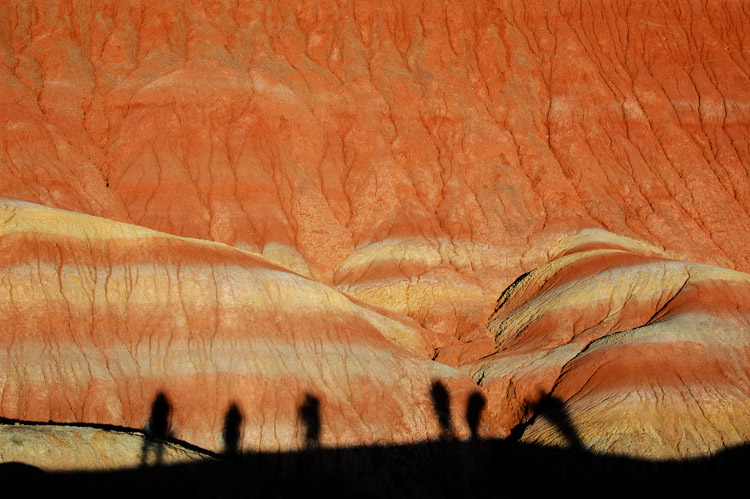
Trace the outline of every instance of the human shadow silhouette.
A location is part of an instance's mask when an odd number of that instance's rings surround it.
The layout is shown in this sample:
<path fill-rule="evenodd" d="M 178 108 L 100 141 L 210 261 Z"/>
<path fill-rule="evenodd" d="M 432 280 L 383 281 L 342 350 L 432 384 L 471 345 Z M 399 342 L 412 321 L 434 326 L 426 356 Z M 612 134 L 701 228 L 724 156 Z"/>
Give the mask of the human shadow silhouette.
<path fill-rule="evenodd" d="M 438 419 L 441 431 L 440 438 L 443 440 L 451 440 L 453 437 L 453 430 L 449 406 L 450 406 L 450 396 L 444 384 L 441 381 L 437 380 L 431 384 L 430 394 L 434 410 Z"/>
<path fill-rule="evenodd" d="M 550 420 L 570 442 L 570 447 L 550 446 L 509 439 L 477 437 L 472 441 L 434 439 L 418 442 L 325 447 L 318 444 L 321 430 L 320 399 L 307 393 L 298 409 L 308 449 L 283 451 L 275 449 L 243 453 L 241 462 L 233 462 L 196 448 L 191 450 L 204 454 L 205 459 L 166 463 L 162 465 L 111 470 L 44 471 L 21 463 L 0 463 L 0 490 L 11 491 L 10 496 L 74 495 L 78 497 L 100 497 L 103 490 L 113 497 L 166 497 L 185 495 L 199 495 L 224 498 L 245 497 L 300 497 L 304 495 L 332 497 L 507 497 L 547 498 L 555 491 L 571 491 L 576 497 L 598 499 L 604 494 L 615 497 L 739 496 L 748 489 L 747 466 L 750 461 L 750 445 L 745 444 L 702 457 L 658 460 L 613 454 L 595 454 L 585 449 L 562 400 L 556 396 L 541 396 L 535 407 L 539 416 Z M 157 436 L 185 446 L 169 434 L 169 402 L 164 394 L 159 394 L 153 404 L 147 435 L 153 441 Z M 224 437 L 227 449 L 240 449 L 232 443 L 241 433 L 241 411 L 230 406 L 225 419 Z M 486 402 L 478 391 L 467 399 L 466 418 L 470 427 L 478 427 Z M 430 393 L 435 407 L 444 413 L 448 409 L 449 395 L 442 383 L 435 382 Z M 141 435 L 137 430 L 109 426 L 56 423 L 60 427 L 89 426 Z M 444 417 L 441 425 L 450 429 L 450 418 Z M 159 451 L 150 443 L 143 453 Z M 26 427 L 39 423 L 25 422 Z"/>
<path fill-rule="evenodd" d="M 466 420 L 471 433 L 471 440 L 475 441 L 479 439 L 479 425 L 482 413 L 486 405 L 486 399 L 482 393 L 478 391 L 474 391 L 467 400 L 466 415 Z"/>
<path fill-rule="evenodd" d="M 227 411 L 225 415 L 224 425 L 222 435 L 224 443 L 224 456 L 229 459 L 237 459 L 240 455 L 240 445 L 242 428 L 243 416 L 241 411 L 236 403 L 232 403 Z"/>
<path fill-rule="evenodd" d="M 567 441 L 571 450 L 579 451 L 583 449 L 583 444 L 578 432 L 573 424 L 564 402 L 557 396 L 551 394 L 541 398 L 534 408 L 537 417 L 545 419 L 555 426 L 562 435 Z"/>
<path fill-rule="evenodd" d="M 319 446 L 321 426 L 320 407 L 320 400 L 315 396 L 307 393 L 303 402 L 299 407 L 298 412 L 299 417 L 305 430 L 305 438 L 304 447 L 308 449 L 316 448 Z"/>
<path fill-rule="evenodd" d="M 141 459 L 141 466 L 149 465 L 149 458 L 153 453 L 153 465 L 159 465 L 163 463 L 164 446 L 165 442 L 170 436 L 170 420 L 171 405 L 167 397 L 163 392 L 159 392 L 155 398 L 151 408 L 151 416 L 144 430 L 145 435 L 144 438 Z"/>

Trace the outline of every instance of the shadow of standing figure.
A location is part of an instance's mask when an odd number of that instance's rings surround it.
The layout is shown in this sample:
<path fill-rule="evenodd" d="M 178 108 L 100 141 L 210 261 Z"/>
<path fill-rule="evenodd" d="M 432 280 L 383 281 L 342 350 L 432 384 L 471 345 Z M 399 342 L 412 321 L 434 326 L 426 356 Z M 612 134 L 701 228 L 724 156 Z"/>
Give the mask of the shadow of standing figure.
<path fill-rule="evenodd" d="M 321 427 L 320 410 L 320 402 L 318 398 L 310 394 L 305 394 L 304 402 L 299 406 L 298 413 L 305 430 L 305 438 L 304 447 L 308 449 L 318 448 L 319 444 Z"/>
<path fill-rule="evenodd" d="M 583 450 L 583 445 L 580 437 L 571 419 L 564 402 L 557 396 L 550 395 L 545 398 L 542 398 L 535 408 L 538 417 L 543 418 L 556 427 L 569 444 L 571 449 L 576 451 Z"/>
<path fill-rule="evenodd" d="M 170 425 L 169 421 L 171 406 L 166 396 L 163 392 L 159 392 L 152 404 L 150 418 L 145 428 L 145 433 L 141 459 L 141 466 L 149 464 L 149 456 L 153 453 L 154 459 L 152 464 L 159 465 L 163 463 L 163 457 L 165 441 L 170 437 Z"/>
<path fill-rule="evenodd" d="M 440 438 L 443 440 L 453 440 L 453 430 L 449 406 L 450 406 L 450 396 L 444 384 L 440 381 L 434 381 L 431 386 L 430 394 L 435 412 L 436 413 L 441 430 Z"/>
<path fill-rule="evenodd" d="M 224 426 L 222 435 L 224 442 L 224 456 L 229 459 L 235 460 L 240 457 L 240 446 L 242 426 L 243 417 L 242 413 L 236 403 L 232 403 L 229 408 L 225 416 Z"/>
<path fill-rule="evenodd" d="M 466 420 L 471 433 L 471 440 L 476 442 L 479 438 L 479 425 L 482 413 L 486 405 L 486 398 L 478 391 L 472 393 L 467 401 L 466 416 Z"/>

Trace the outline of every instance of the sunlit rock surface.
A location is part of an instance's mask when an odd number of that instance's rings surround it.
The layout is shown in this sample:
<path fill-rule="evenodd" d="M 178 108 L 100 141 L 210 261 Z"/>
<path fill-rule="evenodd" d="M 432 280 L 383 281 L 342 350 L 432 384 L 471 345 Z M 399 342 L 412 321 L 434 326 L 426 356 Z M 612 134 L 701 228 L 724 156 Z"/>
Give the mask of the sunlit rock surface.
<path fill-rule="evenodd" d="M 478 337 L 496 297 L 516 275 L 544 263 L 547 244 L 584 227 L 597 227 L 664 246 L 684 259 L 750 271 L 748 105 L 750 94 L 747 33 L 750 23 L 744 1 L 719 2 L 541 1 L 274 1 L 261 2 L 4 2 L 0 7 L 0 194 L 137 224 L 177 235 L 211 240 L 264 253 L 270 259 L 374 303 L 409 315 L 425 326 L 462 338 Z"/>
<path fill-rule="evenodd" d="M 172 436 L 209 450 L 222 451 L 222 437 L 230 407 L 235 403 L 242 418 L 240 445 L 246 450 L 295 450 L 310 445 L 345 445 L 408 442 L 437 437 L 442 430 L 435 417 L 430 392 L 433 382 L 440 381 L 452 397 L 458 436 L 468 434 L 462 414 L 466 399 L 476 388 L 470 378 L 449 367 L 429 360 L 431 334 L 408 319 L 393 317 L 352 300 L 331 288 L 267 262 L 262 257 L 218 243 L 176 237 L 135 226 L 23 202 L 0 202 L 0 309 L 4 318 L 0 326 L 0 409 L 4 418 L 35 421 L 103 423 L 142 429 L 152 416 L 159 392 L 166 395 Z M 302 407 L 312 400 L 318 428 L 311 441 Z"/>
<path fill-rule="evenodd" d="M 430 391 L 436 378 L 446 380 L 458 436 L 467 436 L 462 407 L 478 381 L 488 401 L 481 427 L 485 435 L 505 435 L 537 414 L 541 397 L 579 429 L 575 437 L 550 418 L 534 418 L 524 439 L 651 456 L 690 456 L 747 440 L 747 307 L 750 235 L 750 16 L 746 1 L 686 0 L 662 2 L 539 0 L 151 2 L 0 1 L 0 197 L 0 376 L 0 418 L 106 423 L 142 428 L 160 391 L 171 401 L 174 434 L 205 449 L 220 449 L 224 415 L 235 402 L 244 416 L 242 448 L 289 449 L 309 445 L 298 409 L 308 400 L 319 400 L 322 445 L 409 441 L 440 435 Z"/>
<path fill-rule="evenodd" d="M 523 442 L 582 447 L 597 453 L 610 453 L 652 458 L 681 458 L 712 454 L 750 440 L 750 349 L 750 275 L 719 267 L 676 261 L 636 241 L 608 237 L 604 234 L 588 234 L 562 243 L 556 259 L 522 277 L 504 293 L 488 327 L 495 333 L 497 353 L 465 368 L 481 384 L 507 429 L 536 417 L 523 434 Z"/>
<path fill-rule="evenodd" d="M 191 463 L 199 463 L 212 460 L 212 456 L 169 442 L 150 442 L 141 434 L 107 429 L 53 425 L 8 425 L 0 424 L 0 445 L 3 463 L 28 462 L 45 471 L 98 471 L 134 468 L 141 466 L 168 465 Z"/>

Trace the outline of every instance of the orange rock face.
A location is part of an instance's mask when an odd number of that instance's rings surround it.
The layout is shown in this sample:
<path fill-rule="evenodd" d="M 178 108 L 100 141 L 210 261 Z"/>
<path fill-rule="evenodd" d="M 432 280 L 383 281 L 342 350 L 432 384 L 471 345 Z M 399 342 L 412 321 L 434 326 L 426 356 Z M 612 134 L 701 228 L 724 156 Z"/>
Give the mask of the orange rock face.
<path fill-rule="evenodd" d="M 387 6 L 374 2 L 218 2 L 209 6 L 190 3 L 98 3 L 74 2 L 5 3 L 1 6 L 0 49 L 2 56 L 0 194 L 133 223 L 178 235 L 212 240 L 255 251 L 361 298 L 407 314 L 425 326 L 464 338 L 485 322 L 495 298 L 515 276 L 544 262 L 544 251 L 549 242 L 582 227 L 599 227 L 666 247 L 687 259 L 748 270 L 749 196 L 747 127 L 750 86 L 745 33 L 750 27 L 743 3 L 679 1 L 664 7 L 626 2 L 397 2 Z"/>
<path fill-rule="evenodd" d="M 0 417 L 143 426 L 156 393 L 164 391 L 174 405 L 174 430 L 191 443 L 217 450 L 225 411 L 236 400 L 254 432 L 243 435 L 245 446 L 291 448 L 304 444 L 297 409 L 311 393 L 333 419 L 321 437 L 329 444 L 420 439 L 439 433 L 428 396 L 432 381 L 445 378 L 456 404 L 463 402 L 479 380 L 489 400 L 485 431 L 500 436 L 533 417 L 539 397 L 553 396 L 575 409 L 585 444 L 605 451 L 625 448 L 615 428 L 591 430 L 619 418 L 607 409 L 627 388 L 607 384 L 624 376 L 634 386 L 693 392 L 673 412 L 686 415 L 684 427 L 703 428 L 696 413 L 708 404 L 693 387 L 733 385 L 731 407 L 744 408 L 749 390 L 729 379 L 746 371 L 745 272 L 750 271 L 750 36 L 750 19 L 745 2 L 521 1 L 402 1 L 96 2 L 90 1 L 0 2 L 0 197 L 0 260 L 1 335 Z M 657 455 L 709 452 L 721 441 L 747 441 L 745 425 L 737 433 L 642 443 Z M 665 366 L 653 372 L 643 365 L 655 349 L 675 364 L 678 381 Z M 529 436 L 554 439 L 542 418 L 531 423 Z M 500 308 L 492 315 L 496 300 L 517 276 L 532 271 L 504 294 Z M 197 389 L 212 399 L 206 412 L 194 399 Z M 725 332 L 709 341 L 701 323 Z M 642 399 L 631 407 L 629 414 L 645 411 Z M 655 423 L 651 436 L 671 431 Z M 674 340 L 677 329 L 694 339 Z M 644 340 L 646 333 L 672 340 Z"/>
<path fill-rule="evenodd" d="M 750 362 L 748 346 L 750 339 L 750 275 L 718 267 L 674 261 L 658 254 L 658 250 L 623 239 L 615 246 L 609 237 L 599 244 L 593 242 L 603 234 L 589 234 L 563 245 L 561 256 L 526 275 L 505 292 L 489 325 L 495 336 L 498 353 L 463 368 L 481 383 L 491 400 L 505 402 L 494 407 L 504 427 L 509 429 L 538 415 L 522 437 L 528 442 L 582 447 L 600 454 L 621 454 L 652 458 L 688 458 L 718 452 L 750 441 L 750 422 L 745 415 L 750 407 Z M 574 433 L 564 430 L 568 426 L 576 429 Z"/>
<path fill-rule="evenodd" d="M 41 421 L 102 423 L 142 429 L 157 413 L 174 437 L 217 452 L 222 450 L 225 422 L 233 403 L 243 422 L 240 443 L 245 450 L 299 449 L 309 444 L 304 428 L 310 424 L 301 408 L 314 403 L 318 443 L 329 446 L 376 442 L 408 442 L 435 437 L 441 432 L 430 397 L 431 385 L 439 380 L 453 399 L 457 435 L 469 433 L 460 412 L 476 385 L 455 369 L 426 360 L 432 335 L 409 320 L 390 316 L 355 302 L 331 288 L 275 266 L 257 256 L 216 243 L 184 239 L 125 224 L 26 203 L 6 201 L 0 207 L 3 282 L 0 357 L 4 381 L 0 409 L 4 418 Z M 166 398 L 158 410 L 159 392 Z"/>

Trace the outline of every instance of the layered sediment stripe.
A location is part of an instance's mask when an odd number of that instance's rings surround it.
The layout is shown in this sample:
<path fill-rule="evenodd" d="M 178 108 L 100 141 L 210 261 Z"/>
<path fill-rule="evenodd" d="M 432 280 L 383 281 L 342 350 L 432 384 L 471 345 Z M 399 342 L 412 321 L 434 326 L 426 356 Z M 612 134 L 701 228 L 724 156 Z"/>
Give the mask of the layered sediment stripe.
<path fill-rule="evenodd" d="M 507 430 L 549 408 L 540 401 L 555 400 L 559 406 L 550 417 L 538 416 L 528 431 L 532 441 L 570 445 L 560 422 L 569 412 L 581 440 L 571 444 L 587 446 L 598 452 L 622 452 L 638 456 L 681 457 L 696 455 L 723 447 L 722 435 L 735 444 L 750 436 L 750 427 L 744 421 L 736 424 L 722 416 L 709 432 L 700 433 L 724 403 L 731 414 L 739 414 L 750 405 L 750 275 L 719 267 L 669 260 L 618 249 L 595 249 L 568 253 L 523 277 L 507 289 L 489 327 L 496 335 L 498 353 L 461 368 L 481 384 L 491 401 L 505 400 L 507 410 L 498 416 Z M 649 421 L 651 434 L 643 439 L 637 435 L 638 413 L 635 402 L 622 405 L 622 424 L 617 423 L 617 406 L 632 393 L 644 393 L 644 414 L 656 414 L 659 403 L 665 406 L 661 421 Z M 679 439 L 673 428 L 699 433 L 698 437 Z M 655 399 L 660 401 L 653 408 L 647 400 Z"/>
<path fill-rule="evenodd" d="M 487 398 L 492 402 L 488 409 L 492 420 L 496 421 L 501 436 L 508 436 L 514 427 L 529 420 L 535 413 L 535 404 L 553 389 L 563 367 L 568 362 L 582 351 L 585 346 L 575 343 L 570 343 L 548 350 L 544 350 L 523 354 L 514 355 L 510 352 L 502 352 L 491 355 L 479 361 L 462 366 L 460 370 L 471 376 L 480 384 Z"/>
<path fill-rule="evenodd" d="M 547 255 L 548 262 L 528 272 L 517 279 L 500 296 L 492 321 L 507 314 L 535 296 L 564 282 L 579 280 L 612 267 L 647 263 L 653 261 L 662 261 L 670 258 L 668 253 L 648 243 L 601 230 L 587 229 L 552 243 Z"/>
<path fill-rule="evenodd" d="M 750 275 L 722 268 L 681 262 L 647 260 L 645 264 L 618 266 L 624 262 L 635 263 L 639 259 L 631 254 L 625 257 L 617 252 L 612 267 L 600 270 L 602 254 L 591 255 L 595 272 L 572 280 L 572 273 L 567 273 L 567 280 L 558 279 L 552 287 L 546 286 L 522 305 L 508 312 L 501 308 L 495 314 L 489 325 L 501 349 L 512 349 L 517 353 L 544 348 L 552 348 L 572 340 L 588 342 L 598 335 L 639 326 L 653 319 L 656 313 L 665 313 L 664 308 L 681 293 L 690 292 L 692 297 L 709 292 L 717 286 L 729 286 L 737 293 L 746 295 L 750 289 Z M 575 265 L 585 265 L 586 262 L 575 261 Z"/>
<path fill-rule="evenodd" d="M 686 312 L 653 324 L 612 334 L 593 342 L 565 366 L 554 392 L 567 399 L 572 399 L 599 391 L 628 391 L 650 386 L 661 387 L 699 384 L 719 390 L 729 384 L 750 395 L 750 324 L 746 319 L 741 321 L 731 318 L 700 313 L 690 313 Z"/>
<path fill-rule="evenodd" d="M 598 249 L 616 249 L 646 256 L 658 257 L 671 259 L 670 253 L 648 242 L 597 229 L 586 229 L 553 243 L 547 255 L 552 260 L 571 254 Z"/>
<path fill-rule="evenodd" d="M 364 302 L 386 308 L 395 312 L 407 315 L 429 330 L 443 333 L 447 336 L 446 341 L 452 341 L 459 332 L 466 336 L 484 320 L 488 312 L 485 304 L 491 300 L 489 293 L 480 286 L 474 279 L 466 278 L 447 268 L 434 269 L 414 277 L 398 277 L 391 279 L 383 278 L 377 281 L 337 287 L 348 295 L 356 297 Z"/>
<path fill-rule="evenodd" d="M 548 263 L 519 277 L 501 296 L 491 322 L 501 321 L 517 308 L 535 299 L 543 297 L 543 293 L 559 288 L 567 284 L 575 286 L 580 282 L 603 273 L 606 274 L 619 268 L 646 266 L 651 264 L 677 266 L 692 270 L 697 264 L 673 260 L 664 252 L 646 243 L 615 235 L 607 232 L 587 230 L 578 235 L 571 236 L 553 245 L 550 254 L 555 258 Z M 747 274 L 720 267 L 706 265 L 701 267 L 701 277 L 707 272 L 713 273 L 717 279 L 728 280 L 748 280 Z"/>
<path fill-rule="evenodd" d="M 12 303 L 24 297 L 29 300 L 43 297 L 46 301 L 62 299 L 70 306 L 92 307 L 97 303 L 120 308 L 123 304 L 162 303 L 175 307 L 200 306 L 221 309 L 242 305 L 246 312 L 259 308 L 274 309 L 287 302 L 288 313 L 312 311 L 322 313 L 332 308 L 373 321 L 395 342 L 426 357 L 432 354 L 431 334 L 403 318 L 395 320 L 353 302 L 333 289 L 265 261 L 262 257 L 219 244 L 164 235 L 150 230 L 95 218 L 36 206 L 26 203 L 12 203 L 4 215 L 6 220 L 0 241 L 0 264 L 6 268 L 4 280 Z M 73 235 L 65 235 L 59 221 L 50 214 L 61 213 L 62 223 L 74 225 Z M 289 298 L 293 293 L 296 307 Z"/>
<path fill-rule="evenodd" d="M 501 288 L 520 266 L 517 256 L 521 248 L 502 247 L 465 240 L 436 237 L 390 238 L 355 249 L 339 266 L 334 279 L 336 288 L 363 301 L 407 315 L 426 328 L 446 335 L 444 347 L 460 338 L 464 340 L 477 335 L 479 329 L 483 329 L 493 300 Z M 477 272 L 484 274 L 482 280 L 476 277 Z"/>
<path fill-rule="evenodd" d="M 372 442 L 403 442 L 435 437 L 441 433 L 429 396 L 432 383 L 440 379 L 455 397 L 452 407 L 461 423 L 460 406 L 476 385 L 452 368 L 427 360 L 432 352 L 427 341 L 430 334 L 406 318 L 372 309 L 326 286 L 269 263 L 261 257 L 219 244 L 168 236 L 137 227 L 21 203 L 6 203 L 0 248 L 0 311 L 7 319 L 0 326 L 0 416 L 19 419 L 106 423 L 141 428 L 149 418 L 150 405 L 160 390 L 166 393 L 173 407 L 175 436 L 213 450 L 220 450 L 225 411 L 236 402 L 254 422 L 244 433 L 244 447 L 258 449 L 295 449 L 306 444 L 299 408 L 308 394 L 316 398 L 325 430 L 320 436 L 321 444 L 344 445 Z M 456 424 L 457 432 L 469 432 L 465 424 Z M 75 224 L 68 235 L 64 224 Z"/>
<path fill-rule="evenodd" d="M 529 308 L 534 300 L 543 300 L 560 294 L 561 290 L 574 289 L 582 282 L 594 278 L 602 279 L 608 276 L 610 272 L 620 267 L 626 268 L 652 264 L 663 265 L 666 260 L 653 258 L 613 249 L 597 249 L 592 251 L 574 253 L 555 260 L 518 278 L 501 296 L 498 307 L 490 320 L 490 324 L 499 324 L 519 309 L 525 307 Z"/>
<path fill-rule="evenodd" d="M 566 365 L 550 396 L 565 403 L 565 410 L 582 443 L 593 452 L 626 454 L 652 458 L 695 457 L 745 443 L 750 439 L 750 424 L 746 417 L 750 404 L 750 329 L 746 322 L 703 314 L 684 314 L 675 318 L 609 336 L 591 344 L 588 348 Z M 569 446 L 561 429 L 552 418 L 537 418 L 524 435 L 525 441 Z"/>
<path fill-rule="evenodd" d="M 0 463 L 27 463 L 32 458 L 34 466 L 46 471 L 62 471 L 79 472 L 83 470 L 95 470 L 108 471 L 118 469 L 134 469 L 144 464 L 144 451 L 149 445 L 142 434 L 115 430 L 78 426 L 46 424 L 20 425 L 0 424 L 0 446 L 3 450 Z M 213 456 L 173 443 L 165 442 L 159 450 L 161 464 L 168 465 L 214 461 Z M 149 456 L 149 465 L 154 462 L 156 456 Z M 40 490 L 31 485 L 31 490 Z"/>
<path fill-rule="evenodd" d="M 39 331 L 51 317 L 68 314 L 71 321 L 81 320 L 79 327 L 89 330 L 95 323 L 108 322 L 115 325 L 143 317 L 163 317 L 162 327 L 167 331 L 188 327 L 185 331 L 198 336 L 211 336 L 241 333 L 231 328 L 240 321 L 252 321 L 255 325 L 248 334 L 293 336 L 297 324 L 304 324 L 308 334 L 313 335 L 316 328 L 335 333 L 344 341 L 354 340 L 365 328 L 374 334 L 369 340 L 384 349 L 393 349 L 394 343 L 427 357 L 432 353 L 426 342 L 430 334 L 404 318 L 384 315 L 352 301 L 340 293 L 299 276 L 278 270 L 262 269 L 248 270 L 239 266 L 201 266 L 197 264 L 183 266 L 141 265 L 108 267 L 90 267 L 82 264 L 57 266 L 50 264 L 7 267 L 0 282 L 7 290 L 0 295 L 0 311 L 23 321 L 29 331 Z M 328 324 L 325 315 L 333 312 L 341 319 L 358 323 L 358 329 L 350 331 L 338 323 Z M 279 309 L 283 309 L 285 318 L 295 320 L 287 329 L 279 330 L 278 321 Z M 265 321 L 271 328 L 259 328 Z"/>
<path fill-rule="evenodd" d="M 221 450 L 221 432 L 225 414 L 232 402 L 238 404 L 246 420 L 244 446 L 258 450 L 301 448 L 304 444 L 304 426 L 299 418 L 298 410 L 307 393 L 318 398 L 321 405 L 320 416 L 326 427 L 320 442 L 326 445 L 357 445 L 365 441 L 406 442 L 439 434 L 438 422 L 432 412 L 429 396 L 432 379 L 439 379 L 453 391 L 456 428 L 465 433 L 461 411 L 472 385 L 463 385 L 454 370 L 365 346 L 337 345 L 322 341 L 294 345 L 268 341 L 246 341 L 216 342 L 206 345 L 196 342 L 171 340 L 168 344 L 146 340 L 132 348 L 123 345 L 100 348 L 61 341 L 56 344 L 14 346 L 2 349 L 0 364 L 4 373 L 0 409 L 5 417 L 35 421 L 96 422 L 141 429 L 149 419 L 151 405 L 158 391 L 166 392 L 172 408 L 172 431 L 179 438 L 205 448 Z"/>
<path fill-rule="evenodd" d="M 712 391 L 670 387 L 656 388 L 615 394 L 594 407 L 589 399 L 585 408 L 576 403 L 566 403 L 564 407 L 566 424 L 577 429 L 577 442 L 561 431 L 554 418 L 539 417 L 524 433 L 523 442 L 547 446 L 568 447 L 581 443 L 590 451 L 600 454 L 630 456 L 654 460 L 703 457 L 747 444 L 750 439 L 750 431 L 746 423 L 749 407 L 747 394 L 728 389 L 719 389 Z"/>
<path fill-rule="evenodd" d="M 418 361 L 365 344 L 336 343 L 328 339 L 307 341 L 296 345 L 273 339 L 241 338 L 205 340 L 176 338 L 166 335 L 160 341 L 148 333 L 138 342 L 130 345 L 113 341 L 109 345 L 81 344 L 75 336 L 63 334 L 58 342 L 36 343 L 9 342 L 1 347 L 0 358 L 5 373 L 3 377 L 6 382 L 43 383 L 75 374 L 85 378 L 87 382 L 132 380 L 142 376 L 163 379 L 196 376 L 209 372 L 232 375 L 285 376 L 308 377 L 322 369 L 328 371 L 327 375 L 339 378 L 366 376 L 383 383 L 392 383 L 402 378 L 402 373 L 397 370 L 383 369 L 383 365 L 394 366 Z M 3 402 L 7 410 L 17 405 L 17 401 L 9 401 L 4 395 Z M 452 372 L 448 369 L 443 372 L 446 376 Z M 19 414 L 22 419 L 28 415 Z"/>
<path fill-rule="evenodd" d="M 457 271 L 477 269 L 499 269 L 506 270 L 518 264 L 518 252 L 522 249 L 505 246 L 496 246 L 475 241 L 434 236 L 418 238 L 389 238 L 357 248 L 340 264 L 336 272 L 335 281 L 336 285 L 346 285 L 380 279 L 380 273 L 375 271 L 381 266 L 400 269 L 401 275 L 410 276 L 417 272 L 423 272 L 438 266 L 448 264 Z M 387 272 L 384 277 L 391 277 Z"/>

